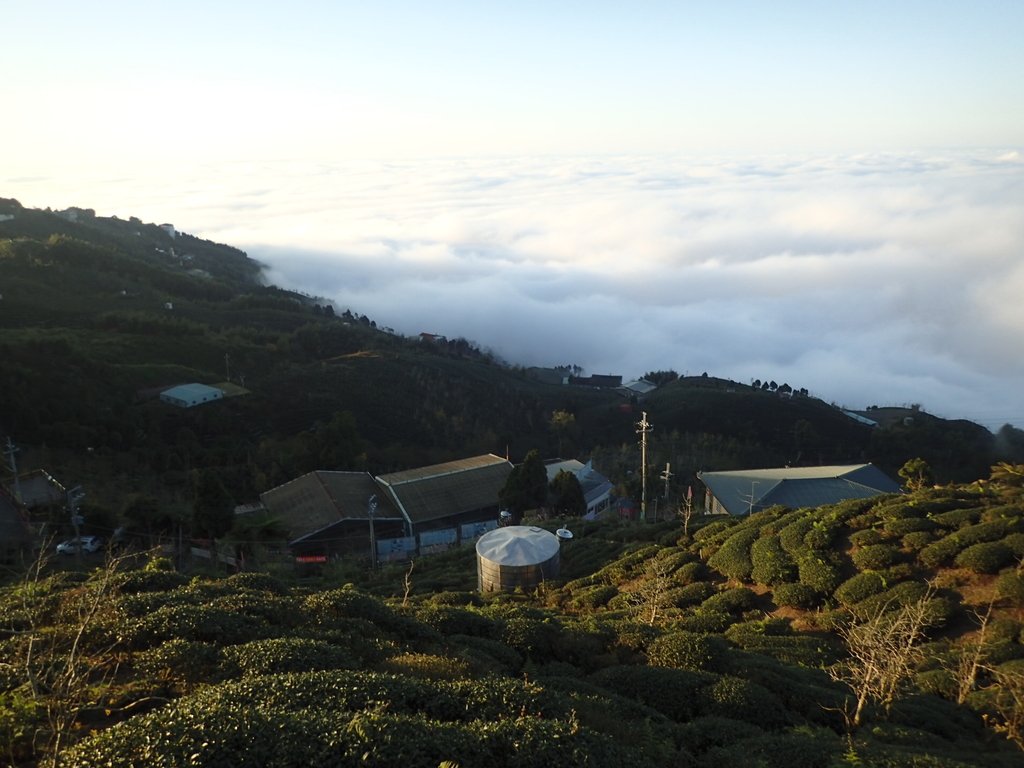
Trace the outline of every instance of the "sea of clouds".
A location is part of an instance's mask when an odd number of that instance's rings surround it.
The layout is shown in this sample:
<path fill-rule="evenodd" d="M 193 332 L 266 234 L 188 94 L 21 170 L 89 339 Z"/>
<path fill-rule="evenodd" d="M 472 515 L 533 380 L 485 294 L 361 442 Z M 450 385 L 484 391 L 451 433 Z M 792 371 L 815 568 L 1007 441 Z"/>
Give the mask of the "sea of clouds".
<path fill-rule="evenodd" d="M 6 179 L 7 194 L 35 207 L 75 205 L 156 222 L 171 221 L 181 230 L 242 248 L 266 265 L 270 282 L 321 296 L 407 335 L 428 332 L 467 338 L 510 362 L 528 365 L 581 364 L 589 373 L 615 373 L 634 379 L 650 369 L 784 382 L 846 407 L 917 403 L 940 416 L 971 419 L 994 429 L 1005 423 L 1024 426 L 1024 157 L 1013 150 L 797 157 L 559 157 L 410 160 L 390 162 L 242 163 L 165 171 L 158 180 L 143 172 L 65 182 L 59 200 L 37 198 L 52 189 L 48 177 Z"/>

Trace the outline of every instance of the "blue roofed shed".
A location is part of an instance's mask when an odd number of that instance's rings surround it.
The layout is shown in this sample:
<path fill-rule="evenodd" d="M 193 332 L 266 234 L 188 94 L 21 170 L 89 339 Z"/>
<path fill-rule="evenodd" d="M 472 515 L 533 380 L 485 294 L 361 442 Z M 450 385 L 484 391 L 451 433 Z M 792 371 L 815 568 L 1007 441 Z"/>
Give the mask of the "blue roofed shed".
<path fill-rule="evenodd" d="M 160 399 L 164 402 L 183 408 L 190 408 L 205 403 L 222 399 L 224 394 L 221 389 L 197 383 L 190 383 L 169 388 L 160 393 Z"/>

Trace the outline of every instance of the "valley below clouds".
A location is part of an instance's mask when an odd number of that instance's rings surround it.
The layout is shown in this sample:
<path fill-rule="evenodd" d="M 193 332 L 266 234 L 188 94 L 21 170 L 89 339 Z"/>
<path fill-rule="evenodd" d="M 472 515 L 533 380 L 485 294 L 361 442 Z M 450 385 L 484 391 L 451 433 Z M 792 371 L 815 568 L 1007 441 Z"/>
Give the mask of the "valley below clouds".
<path fill-rule="evenodd" d="M 946 418 L 968 418 L 995 430 L 1004 423 L 1024 424 L 1024 160 L 1015 152 L 739 157 L 632 156 L 496 158 L 319 163 L 250 162 L 167 173 L 158 187 L 128 174 L 65 182 L 66 200 L 38 200 L 33 189 L 46 179 L 7 179 L 6 188 L 26 206 L 93 206 L 99 215 L 136 216 L 239 247 L 266 265 L 268 281 L 330 300 L 403 334 L 434 333 L 467 338 L 512 363 L 530 365 L 581 364 L 589 373 L 618 373 L 629 379 L 660 368 L 748 381 L 773 379 L 850 408 L 913 403 Z"/>

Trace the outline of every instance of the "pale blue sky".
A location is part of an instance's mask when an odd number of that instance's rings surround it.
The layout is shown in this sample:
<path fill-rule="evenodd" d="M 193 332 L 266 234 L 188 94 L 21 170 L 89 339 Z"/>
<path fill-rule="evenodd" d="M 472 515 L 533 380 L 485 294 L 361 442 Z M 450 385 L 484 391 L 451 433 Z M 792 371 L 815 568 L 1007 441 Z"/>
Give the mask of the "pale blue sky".
<path fill-rule="evenodd" d="M 102 155 L 108 164 L 162 157 L 178 162 L 234 156 L 337 158 L 485 154 L 918 149 L 933 147 L 1018 146 L 1024 139 L 1024 3 L 1020 2 L 572 2 L 208 2 L 40 2 L 5 7 L 0 90 L 5 108 L 2 160 L 20 168 L 59 157 L 61 162 L 85 162 L 84 155 Z"/>

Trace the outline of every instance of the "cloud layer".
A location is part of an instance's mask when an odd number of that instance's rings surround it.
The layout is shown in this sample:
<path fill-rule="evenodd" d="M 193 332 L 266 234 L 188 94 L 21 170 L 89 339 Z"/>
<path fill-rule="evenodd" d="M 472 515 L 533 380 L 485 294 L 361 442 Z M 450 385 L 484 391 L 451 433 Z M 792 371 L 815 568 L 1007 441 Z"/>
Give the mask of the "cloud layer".
<path fill-rule="evenodd" d="M 426 331 L 470 338 L 512 362 L 543 365 L 576 362 L 592 373 L 620 373 L 629 378 L 653 369 L 784 381 L 851 408 L 915 402 L 942 416 L 973 419 L 994 429 L 1007 422 L 1024 427 L 1024 160 L 1016 152 L 927 155 L 868 155 L 804 158 L 585 157 L 328 164 L 250 164 L 204 170 L 153 189 L 123 178 L 100 187 L 122 214 L 176 222 L 179 228 L 243 248 L 267 265 L 271 281 L 332 299 L 404 334 Z M 99 200 L 75 200 L 105 213 Z"/>

